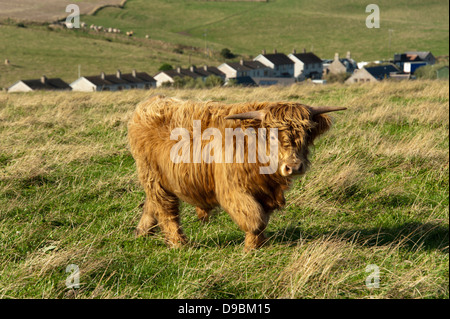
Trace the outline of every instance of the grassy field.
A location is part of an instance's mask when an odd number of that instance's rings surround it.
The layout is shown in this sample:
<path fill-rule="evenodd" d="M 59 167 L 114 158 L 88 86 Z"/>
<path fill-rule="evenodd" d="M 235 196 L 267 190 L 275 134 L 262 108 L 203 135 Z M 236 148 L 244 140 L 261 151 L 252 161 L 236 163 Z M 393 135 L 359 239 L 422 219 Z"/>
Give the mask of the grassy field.
<path fill-rule="evenodd" d="M 365 23 L 368 15 L 365 11 L 368 2 L 350 0 L 336 1 L 322 0 L 316 1 L 294 0 L 280 0 L 264 2 L 238 2 L 191 0 L 180 1 L 158 0 L 151 1 L 139 0 L 128 0 L 124 9 L 114 8 L 105 8 L 93 16 L 82 17 L 89 23 L 133 29 L 137 36 L 143 37 L 148 33 L 152 38 L 174 43 L 181 43 L 202 47 L 206 45 L 211 48 L 217 50 L 227 47 L 240 54 L 257 56 L 264 48 L 270 51 L 275 47 L 280 52 L 290 53 L 294 47 L 300 52 L 303 48 L 314 51 L 322 58 L 333 58 L 335 52 L 339 52 L 343 55 L 348 51 L 352 51 L 357 60 L 376 60 L 393 57 L 393 53 L 411 50 L 430 50 L 436 55 L 449 54 L 449 28 L 448 1 L 444 0 L 423 1 L 413 0 L 390 1 L 386 0 L 377 1 L 380 11 L 380 29 L 368 29 Z M 389 46 L 389 29 L 393 29 L 390 48 Z"/>
<path fill-rule="evenodd" d="M 306 84 L 280 88 L 225 88 L 206 90 L 177 90 L 171 89 L 91 93 L 62 93 L 0 94 L 0 298 L 449 298 L 449 198 L 449 81 L 413 81 L 346 86 L 342 85 L 315 86 Z M 191 244 L 181 249 L 167 249 L 159 232 L 154 237 L 134 239 L 133 230 L 139 220 L 144 193 L 138 184 L 134 163 L 127 146 L 127 122 L 136 104 L 155 92 L 186 99 L 229 101 L 280 100 L 301 101 L 307 104 L 346 106 L 349 110 L 334 114 L 335 127 L 319 140 L 312 155 L 312 169 L 288 192 L 286 208 L 274 214 L 267 230 L 269 241 L 259 250 L 248 253 L 243 252 L 243 234 L 225 212 L 218 210 L 205 226 L 198 221 L 193 207 L 182 204 L 182 224 Z M 66 289 L 66 266 L 76 264 L 80 270 L 80 289 Z M 367 265 L 377 265 L 380 270 L 380 288 L 368 289 L 365 284 Z"/>
<path fill-rule="evenodd" d="M 128 39 L 125 35 L 91 34 L 78 30 L 52 30 L 44 26 L 30 25 L 24 28 L 13 25 L 0 25 L 0 87 L 8 87 L 20 79 L 33 79 L 40 78 L 44 73 L 48 78 L 59 77 L 70 83 L 78 78 L 78 65 L 82 66 L 80 72 L 82 76 L 86 76 L 99 74 L 103 71 L 108 74 L 115 73 L 118 68 L 124 73 L 131 73 L 132 68 L 154 75 L 162 63 L 168 63 L 174 66 L 181 65 L 195 64 L 200 66 L 204 64 L 219 65 L 219 61 L 194 52 L 176 53 L 177 45 L 155 40 L 137 39 Z M 11 65 L 6 65 L 2 62 L 6 59 L 10 59 Z"/>

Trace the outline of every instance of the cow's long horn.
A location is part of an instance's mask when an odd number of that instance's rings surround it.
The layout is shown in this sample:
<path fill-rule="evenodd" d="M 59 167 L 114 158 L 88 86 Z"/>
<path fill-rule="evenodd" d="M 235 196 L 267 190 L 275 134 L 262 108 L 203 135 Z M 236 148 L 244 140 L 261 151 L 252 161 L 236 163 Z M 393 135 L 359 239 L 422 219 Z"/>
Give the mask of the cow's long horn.
<path fill-rule="evenodd" d="M 248 112 L 230 115 L 224 118 L 226 119 L 230 119 L 237 120 L 235 119 L 244 120 L 249 119 L 258 120 L 262 120 L 264 116 L 264 113 L 260 111 L 252 111 Z"/>
<path fill-rule="evenodd" d="M 345 107 L 334 107 L 324 106 L 322 107 L 310 107 L 311 115 L 314 116 L 320 114 L 337 111 L 344 110 L 348 109 Z"/>

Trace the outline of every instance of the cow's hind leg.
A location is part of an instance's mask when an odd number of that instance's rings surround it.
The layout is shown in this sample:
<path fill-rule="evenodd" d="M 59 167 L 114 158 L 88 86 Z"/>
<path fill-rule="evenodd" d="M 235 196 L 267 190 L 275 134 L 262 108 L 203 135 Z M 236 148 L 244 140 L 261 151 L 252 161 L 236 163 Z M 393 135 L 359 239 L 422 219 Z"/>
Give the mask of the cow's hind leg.
<path fill-rule="evenodd" d="M 155 227 L 159 226 L 164 234 L 167 244 L 171 246 L 177 247 L 188 242 L 180 226 L 179 209 L 179 200 L 175 195 L 167 191 L 160 185 L 158 177 L 152 174 L 153 169 L 141 161 L 137 160 L 139 178 L 144 188 L 146 195 L 146 199 L 144 205 L 143 214 L 136 230 L 137 235 L 144 235 L 152 232 Z"/>
<path fill-rule="evenodd" d="M 187 243 L 187 239 L 182 230 L 180 223 L 179 210 L 178 205 L 179 207 L 178 199 L 175 197 L 174 199 L 170 199 L 166 198 L 167 202 L 160 206 L 157 210 L 156 216 L 158 220 L 158 224 L 163 232 L 165 236 L 166 243 L 170 246 L 175 247 L 179 247 Z"/>
<path fill-rule="evenodd" d="M 154 211 L 154 215 L 158 222 L 158 224 L 165 236 L 166 243 L 170 246 L 174 247 L 178 247 L 188 242 L 187 239 L 182 230 L 180 225 L 179 208 L 179 201 L 176 196 L 164 190 L 159 184 L 155 183 L 149 192 L 146 189 L 147 197 L 147 201 Z"/>
<path fill-rule="evenodd" d="M 196 207 L 196 209 L 197 215 L 200 221 L 204 222 L 208 222 L 209 220 L 209 211 L 203 209 L 199 207 Z"/>

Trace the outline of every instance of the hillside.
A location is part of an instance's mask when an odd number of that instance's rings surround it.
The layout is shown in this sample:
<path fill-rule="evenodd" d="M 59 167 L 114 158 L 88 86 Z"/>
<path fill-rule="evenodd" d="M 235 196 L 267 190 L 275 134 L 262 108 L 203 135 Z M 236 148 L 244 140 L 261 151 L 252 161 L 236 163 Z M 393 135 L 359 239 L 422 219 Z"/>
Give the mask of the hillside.
<path fill-rule="evenodd" d="M 24 28 L 11 25 L 0 25 L 0 87 L 7 87 L 20 79 L 40 78 L 44 74 L 48 77 L 59 77 L 70 83 L 78 78 L 78 65 L 81 65 L 81 75 L 96 75 L 103 71 L 107 73 L 115 73 L 118 68 L 123 72 L 128 73 L 135 69 L 154 75 L 162 63 L 169 63 L 173 65 L 188 65 L 190 60 L 193 64 L 201 65 L 205 63 L 215 65 L 221 62 L 213 58 L 206 57 L 198 52 L 192 51 L 187 54 L 180 54 L 177 45 L 155 40 L 128 38 L 124 35 L 92 34 L 83 31 L 62 29 L 51 29 L 45 26 L 30 25 Z M 3 63 L 5 59 L 10 59 L 11 66 Z"/>
<path fill-rule="evenodd" d="M 408 50 L 430 50 L 436 55 L 449 55 L 449 2 L 445 0 L 434 0 L 430 1 L 408 0 L 393 1 L 385 0 L 377 1 L 380 11 L 380 29 L 368 29 L 365 24 L 366 18 L 369 14 L 365 12 L 367 2 L 351 0 L 334 1 L 326 0 L 313 1 L 299 0 L 280 0 L 264 2 L 238 2 L 191 0 L 180 1 L 156 0 L 151 2 L 143 0 L 129 0 L 123 9 L 113 8 L 105 8 L 95 15 L 83 18 L 89 23 L 133 29 L 137 35 L 142 37 L 148 34 L 155 39 L 203 47 L 207 46 L 219 50 L 226 46 L 236 53 L 256 56 L 265 48 L 269 51 L 276 47 L 280 52 L 291 52 L 294 47 L 299 51 L 304 48 L 311 49 L 323 58 L 332 58 L 335 52 L 344 53 L 351 50 L 357 60 L 375 60 L 392 57 L 392 53 Z M 389 29 L 392 29 L 391 47 L 389 48 Z"/>
<path fill-rule="evenodd" d="M 348 86 L 340 85 L 319 86 L 300 84 L 289 87 L 251 88 L 219 88 L 208 90 L 133 90 L 118 92 L 78 93 L 37 92 L 28 94 L 0 94 L 0 240 L 0 298 L 321 298 L 449 298 L 449 138 L 449 81 L 426 81 L 380 83 Z M 181 206 L 182 225 L 191 243 L 182 249 L 168 249 L 159 231 L 154 237 L 134 239 L 133 231 L 140 217 L 144 192 L 138 184 L 135 166 L 127 145 L 127 123 L 136 104 L 156 92 L 184 99 L 221 101 L 227 103 L 239 101 L 276 100 L 300 101 L 313 106 L 324 105 L 346 106 L 349 110 L 333 113 L 334 127 L 318 140 L 311 157 L 311 169 L 304 178 L 297 181 L 287 195 L 287 207 L 273 214 L 267 232 L 270 241 L 259 250 L 247 254 L 243 252 L 243 234 L 226 213 L 218 209 L 205 226 L 197 220 L 194 207 L 185 204 Z M 66 289 L 66 267 L 73 264 L 80 268 L 80 289 Z M 366 285 L 368 265 L 376 265 L 380 271 L 380 288 L 370 289 Z"/>
<path fill-rule="evenodd" d="M 0 87 L 9 86 L 18 79 L 39 78 L 43 73 L 50 77 L 61 77 L 69 83 L 77 77 L 79 63 L 82 75 L 91 75 L 104 71 L 110 74 L 119 68 L 127 72 L 134 68 L 154 74 L 162 63 L 167 62 L 173 65 L 204 64 L 218 65 L 223 61 L 218 54 L 224 47 L 241 56 L 254 57 L 264 49 L 288 53 L 294 48 L 312 50 L 322 58 L 333 58 L 335 51 L 343 55 L 350 50 L 355 60 L 375 60 L 392 57 L 393 53 L 408 50 L 431 50 L 435 56 L 449 54 L 449 29 L 448 0 L 421 1 L 415 0 L 379 1 L 381 25 L 380 29 L 368 29 L 365 24 L 366 17 L 365 4 L 351 0 L 336 1 L 324 0 L 315 1 L 283 0 L 259 2 L 185 0 L 181 1 L 155 0 L 128 0 L 123 8 L 107 7 L 92 15 L 85 15 L 80 18 L 86 23 L 134 31 L 133 39 L 127 39 L 125 35 L 113 36 L 77 30 L 51 30 L 45 26 L 25 24 L 26 28 L 17 27 L 15 22 L 5 21 L 0 26 Z M 12 62 L 11 68 L 3 65 L 5 58 Z M 44 5 L 49 3 L 41 0 Z"/>

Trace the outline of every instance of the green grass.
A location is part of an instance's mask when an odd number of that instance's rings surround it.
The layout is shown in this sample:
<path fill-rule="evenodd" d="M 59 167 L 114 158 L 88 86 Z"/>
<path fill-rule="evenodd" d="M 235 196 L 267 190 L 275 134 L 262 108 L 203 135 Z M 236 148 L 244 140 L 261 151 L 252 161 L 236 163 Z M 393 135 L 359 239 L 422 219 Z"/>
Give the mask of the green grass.
<path fill-rule="evenodd" d="M 202 65 L 206 64 L 218 66 L 224 61 L 219 54 L 224 47 L 229 48 L 234 53 L 246 58 L 255 57 L 265 48 L 270 53 L 275 47 L 280 52 L 290 53 L 294 47 L 299 52 L 304 49 L 314 51 L 321 58 L 333 58 L 335 51 L 344 56 L 349 50 L 356 61 L 367 61 L 392 58 L 394 53 L 415 50 L 431 51 L 436 56 L 449 54 L 449 32 L 448 1 L 442 0 L 424 1 L 412 0 L 390 1 L 384 0 L 376 2 L 380 9 L 380 29 L 368 29 L 365 25 L 367 14 L 364 9 L 367 4 L 350 0 L 338 1 L 322 0 L 318 1 L 280 0 L 266 2 L 239 2 L 188 0 L 182 1 L 154 0 L 128 0 L 124 8 L 107 7 L 99 11 L 93 16 L 81 16 L 81 22 L 120 29 L 124 32 L 119 36 L 83 32 L 79 30 L 51 30 L 45 26 L 25 24 L 26 28 L 17 27 L 7 20 L 0 27 L 0 49 L 2 62 L 0 66 L 0 87 L 6 88 L 20 79 L 39 78 L 43 73 L 49 77 L 59 77 L 70 83 L 78 77 L 78 64 L 82 75 L 93 75 L 102 72 L 112 73 L 119 69 L 126 73 L 135 68 L 155 75 L 161 64 L 168 63 L 174 66 Z M 135 33 L 132 39 L 128 39 L 123 33 L 132 29 Z M 3 64 L 4 58 L 11 61 L 10 67 Z M 393 30 L 389 47 L 389 30 Z M 151 39 L 145 39 L 145 35 L 149 35 Z M 205 45 L 209 51 L 205 55 Z"/>
<path fill-rule="evenodd" d="M 218 61 L 212 58 L 208 58 L 195 52 L 188 52 L 181 54 L 174 52 L 176 45 L 155 41 L 139 39 L 129 39 L 124 35 L 113 36 L 102 34 L 91 34 L 78 30 L 51 30 L 45 26 L 30 26 L 23 28 L 10 25 L 0 25 L 1 34 L 0 49 L 2 61 L 0 65 L 0 87 L 8 87 L 20 79 L 36 79 L 45 74 L 48 78 L 60 77 L 69 84 L 78 78 L 78 64 L 83 77 L 102 73 L 114 74 L 118 68 L 124 73 L 131 73 L 132 69 L 154 75 L 162 63 L 168 63 L 173 66 L 182 65 L 188 65 L 190 59 L 192 63 L 200 66 L 204 64 L 218 65 Z M 6 58 L 12 62 L 10 66 L 3 63 Z"/>
<path fill-rule="evenodd" d="M 342 85 L 318 86 L 298 85 L 282 88 L 237 88 L 202 90 L 176 90 L 105 92 L 93 94 L 65 93 L 0 94 L 0 208 L 0 298 L 346 298 L 448 298 L 449 279 L 448 274 L 448 193 L 448 81 L 417 81 L 347 86 Z M 138 184 L 134 162 L 128 150 L 126 124 L 136 104 L 156 92 L 180 98 L 212 99 L 230 102 L 249 100 L 299 100 L 314 105 L 345 105 L 350 109 L 334 114 L 334 128 L 317 142 L 312 157 L 312 167 L 305 177 L 297 181 L 287 195 L 287 208 L 273 214 L 267 231 L 270 241 L 259 250 L 249 253 L 243 251 L 244 235 L 225 212 L 217 210 L 206 225 L 198 221 L 193 206 L 181 204 L 183 229 L 190 240 L 189 246 L 179 249 L 167 248 L 160 233 L 148 238 L 134 238 L 133 231 L 139 220 L 144 193 Z M 371 263 L 380 267 L 382 285 L 377 290 L 365 287 L 366 268 Z M 66 267 L 71 264 L 79 265 L 81 288 L 66 289 Z"/>
<path fill-rule="evenodd" d="M 411 50 L 430 50 L 436 55 L 448 54 L 448 1 L 377 1 L 380 11 L 380 29 L 368 29 L 365 24 L 366 18 L 369 14 L 365 12 L 367 3 L 348 0 L 342 1 L 315 1 L 281 0 L 265 2 L 187 1 L 176 2 L 164 0 L 151 1 L 139 0 L 129 0 L 124 9 L 114 8 L 106 8 L 100 11 L 95 16 L 83 17 L 89 23 L 133 29 L 137 35 L 142 37 L 148 34 L 153 38 L 165 41 L 205 47 L 205 32 L 208 47 L 218 50 L 227 47 L 240 54 L 257 56 L 264 48 L 270 51 L 274 48 L 289 53 L 294 47 L 300 52 L 303 48 L 312 49 L 322 58 L 332 58 L 335 52 L 339 52 L 343 55 L 348 51 L 352 51 L 357 60 L 375 60 L 393 57 L 393 53 Z M 390 49 L 388 43 L 389 29 L 393 29 Z"/>

